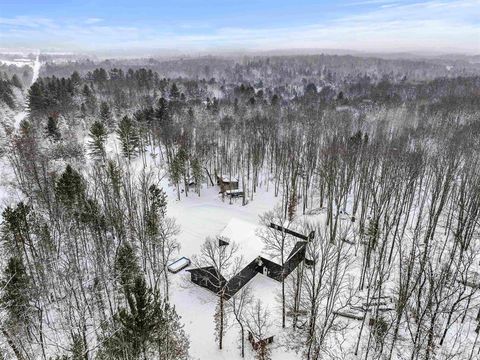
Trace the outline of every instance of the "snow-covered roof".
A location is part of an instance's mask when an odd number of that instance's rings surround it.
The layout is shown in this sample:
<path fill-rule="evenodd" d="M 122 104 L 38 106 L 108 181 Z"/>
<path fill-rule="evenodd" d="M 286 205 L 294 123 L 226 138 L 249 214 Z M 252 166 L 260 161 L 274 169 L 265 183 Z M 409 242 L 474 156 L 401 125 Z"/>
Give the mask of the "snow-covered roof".
<path fill-rule="evenodd" d="M 222 182 L 228 183 L 231 182 L 238 182 L 238 178 L 234 177 L 235 176 L 223 175 L 219 175 L 218 178 L 222 180 Z"/>
<path fill-rule="evenodd" d="M 243 190 L 239 189 L 233 189 L 231 190 L 227 190 L 226 189 L 225 194 L 228 195 L 243 194 Z"/>
<path fill-rule="evenodd" d="M 237 244 L 239 248 L 238 255 L 243 256 L 245 263 L 249 263 L 260 255 L 263 255 L 264 242 L 256 234 L 256 230 L 259 226 L 257 224 L 236 218 L 232 218 L 220 234 L 220 236 L 227 238 Z"/>
<path fill-rule="evenodd" d="M 262 226 L 258 224 L 237 218 L 232 218 L 221 232 L 219 235 L 230 240 L 230 242 L 235 242 L 239 247 L 238 256 L 243 256 L 245 264 L 249 263 L 259 256 L 274 262 L 280 264 L 279 259 L 273 258 L 271 254 L 267 251 L 266 251 L 264 242 L 257 234 L 257 230 Z M 286 242 L 285 247 L 285 255 L 288 256 L 293 249 L 295 245 L 301 239 L 294 239 L 296 240 Z M 283 225 L 288 226 L 287 222 Z"/>
<path fill-rule="evenodd" d="M 182 257 L 180 258 L 169 265 L 168 264 L 168 268 L 170 271 L 175 273 L 190 265 L 190 263 L 191 263 L 189 259 L 185 257 Z"/>

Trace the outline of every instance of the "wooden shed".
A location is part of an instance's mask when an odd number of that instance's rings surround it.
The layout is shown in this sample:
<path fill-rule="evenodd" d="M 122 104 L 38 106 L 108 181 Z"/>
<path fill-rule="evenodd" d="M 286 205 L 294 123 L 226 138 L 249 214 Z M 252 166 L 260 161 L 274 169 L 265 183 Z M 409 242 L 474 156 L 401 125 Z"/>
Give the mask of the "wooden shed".
<path fill-rule="evenodd" d="M 218 175 L 216 176 L 217 180 L 217 184 L 220 188 L 220 192 L 223 193 L 227 191 L 228 190 L 237 190 L 239 187 L 239 182 L 238 178 L 227 176 L 229 175 Z"/>

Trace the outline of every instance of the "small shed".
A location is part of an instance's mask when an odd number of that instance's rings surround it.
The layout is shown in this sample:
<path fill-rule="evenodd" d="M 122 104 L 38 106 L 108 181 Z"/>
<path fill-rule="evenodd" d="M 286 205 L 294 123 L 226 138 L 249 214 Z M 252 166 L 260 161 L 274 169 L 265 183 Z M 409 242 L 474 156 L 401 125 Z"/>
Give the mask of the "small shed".
<path fill-rule="evenodd" d="M 266 347 L 269 344 L 273 343 L 274 338 L 273 336 L 267 337 L 263 339 L 257 340 L 249 330 L 248 335 L 248 340 L 252 346 L 252 348 L 256 351 L 262 347 Z"/>
<path fill-rule="evenodd" d="M 229 175 L 217 175 L 217 184 L 220 188 L 221 193 L 225 193 L 228 190 L 237 190 L 239 187 L 239 182 L 238 178 L 227 176 Z"/>

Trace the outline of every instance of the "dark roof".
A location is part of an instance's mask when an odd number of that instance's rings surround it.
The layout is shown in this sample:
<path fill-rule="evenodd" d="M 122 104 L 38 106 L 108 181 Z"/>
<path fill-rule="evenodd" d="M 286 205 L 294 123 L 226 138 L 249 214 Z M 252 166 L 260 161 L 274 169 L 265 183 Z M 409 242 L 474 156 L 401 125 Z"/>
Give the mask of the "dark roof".
<path fill-rule="evenodd" d="M 213 266 L 206 266 L 208 267 L 204 267 L 191 269 L 186 270 L 187 272 L 194 273 L 198 274 L 203 275 L 207 274 L 219 279 L 223 282 L 226 282 L 225 278 L 220 274 L 219 274 Z"/>
<path fill-rule="evenodd" d="M 314 237 L 315 233 L 314 231 L 312 232 L 307 236 L 299 233 L 290 229 L 283 227 L 283 226 L 272 223 L 270 223 L 270 227 L 274 229 L 279 231 L 283 231 L 284 233 L 289 234 L 300 239 L 309 241 L 310 239 Z"/>
<path fill-rule="evenodd" d="M 289 255 L 286 261 L 284 262 L 287 262 L 297 253 L 305 250 L 306 242 L 298 241 L 300 242 L 297 242 L 292 250 Z"/>

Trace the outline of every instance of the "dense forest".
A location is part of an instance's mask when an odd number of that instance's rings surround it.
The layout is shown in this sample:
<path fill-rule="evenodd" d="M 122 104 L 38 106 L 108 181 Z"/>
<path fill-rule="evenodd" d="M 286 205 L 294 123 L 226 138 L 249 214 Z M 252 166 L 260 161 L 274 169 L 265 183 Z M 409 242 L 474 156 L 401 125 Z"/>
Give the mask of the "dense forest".
<path fill-rule="evenodd" d="M 283 265 L 291 238 L 267 231 L 270 223 L 281 223 L 306 234 L 316 231 L 305 252 L 309 261 L 282 281 L 276 312 L 290 341 L 276 345 L 306 359 L 476 359 L 480 353 L 480 256 L 480 67 L 465 60 L 398 60 L 344 56 L 316 55 L 230 58 L 208 57 L 167 60 L 129 60 L 44 62 L 38 79 L 28 88 L 29 73 L 0 75 L 0 102 L 15 110 L 25 92 L 28 114 L 16 130 L 9 118 L 2 119 L 7 140 L 0 151 L 13 172 L 19 201 L 4 206 L 1 224 L 0 359 L 178 359 L 197 358 L 188 350 L 195 334 L 187 334 L 172 297 L 172 274 L 166 270 L 182 246 L 181 227 L 169 211 L 170 201 L 185 202 L 215 185 L 211 177 L 222 174 L 237 178 L 244 197 L 239 201 L 223 196 L 220 201 L 242 209 L 251 206 L 267 191 L 278 201 L 259 217 L 264 244 Z M 241 350 L 235 351 L 244 356 L 244 327 L 261 341 L 270 316 L 263 303 L 246 289 L 224 304 L 221 295 L 213 317 L 215 333 L 210 335 L 221 349 L 227 327 L 241 328 Z M 208 238 L 196 260 L 224 271 L 237 255 L 232 245 L 229 255 L 219 251 Z M 257 359 L 276 358 L 264 343 L 254 351 Z"/>

